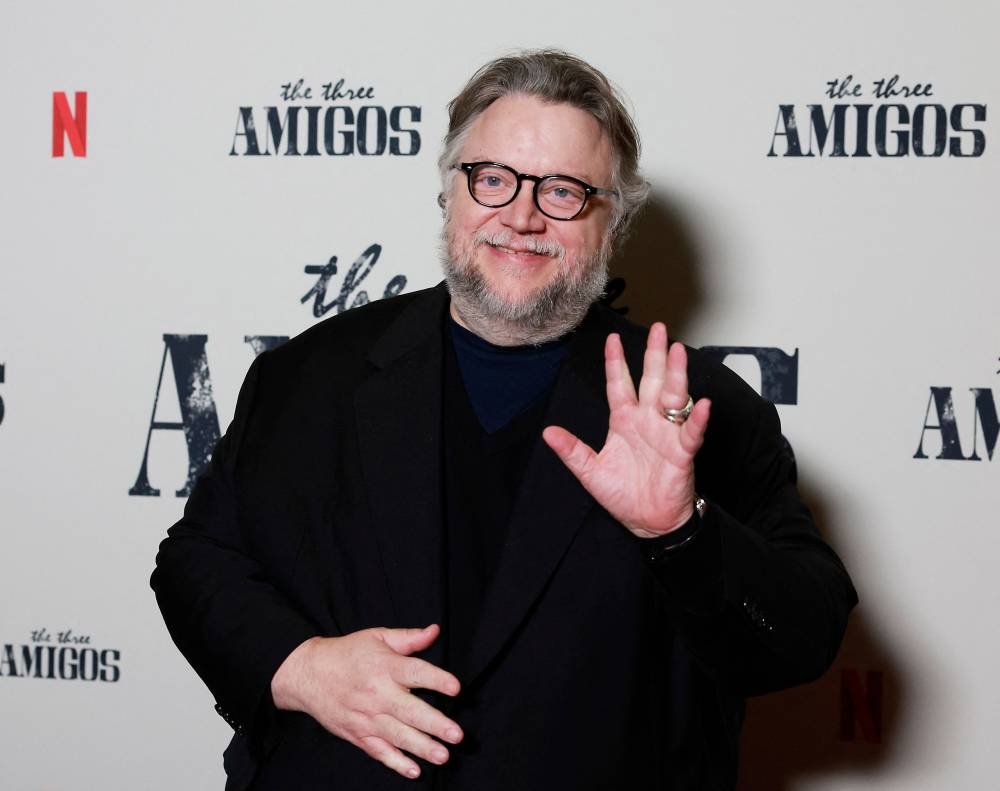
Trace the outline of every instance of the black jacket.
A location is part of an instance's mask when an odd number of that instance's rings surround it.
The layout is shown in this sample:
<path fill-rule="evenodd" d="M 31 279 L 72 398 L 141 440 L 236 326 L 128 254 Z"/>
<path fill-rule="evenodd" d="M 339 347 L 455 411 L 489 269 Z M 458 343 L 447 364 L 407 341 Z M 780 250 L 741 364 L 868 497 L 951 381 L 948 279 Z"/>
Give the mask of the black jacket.
<path fill-rule="evenodd" d="M 457 701 L 432 700 L 463 726 L 467 739 L 453 754 L 446 777 L 450 789 L 730 789 L 735 785 L 738 735 L 745 697 L 817 678 L 832 662 L 856 597 L 843 565 L 820 537 L 795 488 L 795 462 L 781 434 L 776 412 L 728 369 L 690 350 L 689 373 L 691 395 L 714 401 L 706 441 L 696 460 L 696 487 L 710 505 L 695 539 L 661 560 L 649 561 L 636 540 L 591 499 L 540 438 L 527 466 L 502 555 L 469 660 L 449 669 L 464 683 Z M 295 646 L 313 635 L 338 635 L 373 626 L 416 627 L 442 621 L 445 606 L 442 565 L 442 325 L 449 298 L 442 286 L 357 308 L 317 325 L 278 349 L 257 357 L 241 390 L 234 419 L 178 521 L 161 545 L 151 583 L 171 634 L 238 732 L 225 756 L 230 789 L 430 789 L 436 772 L 428 765 L 419 781 L 405 780 L 304 716 L 274 710 L 269 680 Z M 575 335 L 554 388 L 544 425 L 558 424 L 600 449 L 608 426 L 602 348 L 608 332 L 620 332 L 637 382 L 647 333 L 604 307 L 594 306 Z M 422 656 L 440 664 L 442 640 Z"/>

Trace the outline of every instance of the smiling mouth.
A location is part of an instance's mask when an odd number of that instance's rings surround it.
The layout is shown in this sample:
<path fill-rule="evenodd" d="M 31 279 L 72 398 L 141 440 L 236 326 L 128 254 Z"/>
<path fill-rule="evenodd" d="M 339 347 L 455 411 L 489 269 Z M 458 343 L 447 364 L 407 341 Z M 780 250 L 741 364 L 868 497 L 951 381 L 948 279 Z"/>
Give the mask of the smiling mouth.
<path fill-rule="evenodd" d="M 489 247 L 506 254 L 525 257 L 531 256 L 534 257 L 555 257 L 555 253 L 539 250 L 533 247 L 512 247 L 504 245 L 488 243 Z"/>
<path fill-rule="evenodd" d="M 565 255 L 565 249 L 561 244 L 554 240 L 542 238 L 525 237 L 519 238 L 514 234 L 508 231 L 495 233 L 479 232 L 474 237 L 473 241 L 477 244 L 487 246 L 498 254 L 526 260 L 533 257 L 562 259 Z"/>

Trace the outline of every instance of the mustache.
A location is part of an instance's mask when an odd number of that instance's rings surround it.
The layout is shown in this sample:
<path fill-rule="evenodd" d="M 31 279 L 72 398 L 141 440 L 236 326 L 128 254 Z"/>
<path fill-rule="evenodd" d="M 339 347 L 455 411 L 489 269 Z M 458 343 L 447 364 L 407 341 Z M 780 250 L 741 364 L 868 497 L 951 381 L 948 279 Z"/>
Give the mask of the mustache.
<path fill-rule="evenodd" d="M 473 241 L 477 246 L 487 244 L 492 246 L 503 247 L 518 252 L 525 252 L 550 256 L 557 258 L 564 258 L 566 253 L 565 247 L 554 240 L 528 236 L 515 238 L 515 234 L 509 230 L 492 233 L 485 231 L 479 231 L 474 234 Z"/>

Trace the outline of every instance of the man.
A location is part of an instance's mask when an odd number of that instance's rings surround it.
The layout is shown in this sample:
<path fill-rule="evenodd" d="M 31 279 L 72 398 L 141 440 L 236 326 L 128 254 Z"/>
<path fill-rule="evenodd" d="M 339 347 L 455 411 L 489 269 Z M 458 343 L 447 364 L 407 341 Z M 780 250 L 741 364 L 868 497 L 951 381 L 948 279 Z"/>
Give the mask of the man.
<path fill-rule="evenodd" d="M 645 197 L 635 127 L 604 75 L 566 53 L 536 50 L 483 66 L 450 106 L 450 126 L 441 160 L 445 286 L 378 302 L 328 320 L 255 361 L 241 392 L 234 420 L 158 557 L 152 583 L 172 637 L 212 691 L 236 734 L 225 759 L 231 789 L 666 789 L 733 788 L 743 697 L 819 677 L 835 656 L 855 594 L 842 564 L 820 538 L 796 492 L 794 464 L 773 409 L 726 369 L 668 339 L 662 323 L 643 331 L 600 304 L 610 250 Z"/>

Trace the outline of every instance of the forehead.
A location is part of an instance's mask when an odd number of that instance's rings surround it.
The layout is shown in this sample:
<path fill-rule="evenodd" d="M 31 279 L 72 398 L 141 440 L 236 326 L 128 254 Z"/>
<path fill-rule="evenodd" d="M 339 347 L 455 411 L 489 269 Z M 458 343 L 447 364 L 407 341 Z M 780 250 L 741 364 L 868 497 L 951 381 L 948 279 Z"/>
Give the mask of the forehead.
<path fill-rule="evenodd" d="M 565 103 L 549 103 L 533 96 L 514 94 L 494 101 L 474 122 L 462 148 L 462 161 L 494 161 L 508 165 L 519 171 L 536 175 L 555 173 L 575 176 L 598 186 L 605 186 L 610 177 L 611 167 L 610 143 L 596 119 L 585 111 Z"/>

